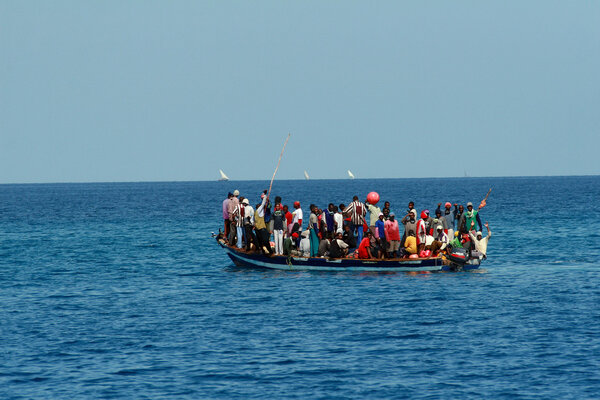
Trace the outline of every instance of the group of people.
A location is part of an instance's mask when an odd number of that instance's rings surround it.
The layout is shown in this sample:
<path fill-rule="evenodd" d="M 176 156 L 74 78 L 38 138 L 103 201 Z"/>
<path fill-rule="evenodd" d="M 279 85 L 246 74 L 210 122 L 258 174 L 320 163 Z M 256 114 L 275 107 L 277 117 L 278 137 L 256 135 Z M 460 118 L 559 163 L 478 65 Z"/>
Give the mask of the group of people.
<path fill-rule="evenodd" d="M 272 204 L 266 190 L 260 196 L 260 201 L 253 207 L 248 199 L 235 190 L 223 202 L 224 238 L 228 244 L 249 252 L 255 251 L 271 255 L 290 255 L 308 257 L 323 257 L 340 258 L 349 256 L 364 259 L 437 257 L 441 253 L 448 253 L 456 248 L 464 248 L 468 253 L 486 256 L 488 240 L 491 236 L 488 222 L 482 225 L 479 212 L 486 204 L 484 199 L 476 210 L 471 202 L 465 206 L 454 203 L 438 203 L 433 217 L 427 209 L 418 214 L 413 201 L 409 202 L 407 210 L 399 221 L 391 208 L 390 202 L 385 201 L 383 208 L 377 207 L 378 195 L 363 202 L 355 195 L 349 205 L 329 203 L 324 210 L 313 204 L 309 206 L 308 227 L 304 227 L 303 211 L 299 201 L 295 201 L 292 209 L 282 203 L 281 197 L 276 196 Z M 482 235 L 483 225 L 487 231 L 487 236 Z"/>

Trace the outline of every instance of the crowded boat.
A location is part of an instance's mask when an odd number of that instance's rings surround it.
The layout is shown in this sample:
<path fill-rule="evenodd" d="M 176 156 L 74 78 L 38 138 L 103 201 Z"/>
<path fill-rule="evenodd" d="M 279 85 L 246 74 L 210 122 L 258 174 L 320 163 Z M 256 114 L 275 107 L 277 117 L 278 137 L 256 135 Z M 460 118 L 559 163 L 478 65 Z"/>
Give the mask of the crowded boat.
<path fill-rule="evenodd" d="M 486 205 L 487 197 L 475 208 L 471 201 L 465 205 L 451 202 L 439 203 L 433 212 L 426 208 L 417 212 L 417 205 L 412 201 L 408 203 L 406 211 L 396 214 L 390 201 L 384 201 L 382 209 L 378 206 L 381 197 L 375 192 L 370 192 L 363 202 L 355 195 L 350 202 L 337 204 L 330 203 L 322 208 L 312 203 L 306 208 L 309 218 L 305 218 L 303 208 L 298 200 L 286 205 L 278 195 L 271 200 L 267 190 L 255 197 L 256 201 L 252 204 L 250 198 L 242 195 L 237 189 L 227 195 L 222 204 L 223 218 L 223 230 L 219 232 L 219 239 L 223 245 L 240 253 L 273 256 L 338 259 L 381 260 L 425 259 L 445 257 L 452 258 L 461 257 L 480 260 L 486 258 L 487 248 L 491 233 L 488 222 L 482 223 L 480 212 Z M 484 226 L 487 232 L 483 236 Z"/>

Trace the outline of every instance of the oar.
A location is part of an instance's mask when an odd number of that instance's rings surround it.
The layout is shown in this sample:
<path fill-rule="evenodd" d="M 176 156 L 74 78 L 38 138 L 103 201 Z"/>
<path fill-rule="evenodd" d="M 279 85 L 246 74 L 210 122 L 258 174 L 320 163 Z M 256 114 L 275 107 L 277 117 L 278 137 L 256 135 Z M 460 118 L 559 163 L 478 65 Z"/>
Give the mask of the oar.
<path fill-rule="evenodd" d="M 485 197 L 481 202 L 479 206 L 479 210 L 480 209 L 486 206 L 486 201 L 492 190 L 492 188 L 490 188 Z"/>
<path fill-rule="evenodd" d="M 286 139 L 284 144 L 278 161 L 277 166 L 273 174 L 270 184 L 267 196 L 268 198 L 271 192 L 272 186 L 274 179 L 279 167 L 282 157 L 283 154 L 288 141 L 291 135 L 291 133 L 289 133 Z"/>

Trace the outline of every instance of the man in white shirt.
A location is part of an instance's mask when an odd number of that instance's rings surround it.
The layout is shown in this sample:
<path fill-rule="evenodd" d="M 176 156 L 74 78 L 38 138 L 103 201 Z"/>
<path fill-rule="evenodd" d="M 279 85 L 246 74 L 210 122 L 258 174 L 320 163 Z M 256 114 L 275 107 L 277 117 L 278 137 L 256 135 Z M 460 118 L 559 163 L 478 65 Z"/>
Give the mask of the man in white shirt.
<path fill-rule="evenodd" d="M 246 251 L 250 251 L 252 242 L 256 243 L 255 238 L 253 233 L 254 219 L 254 209 L 249 203 L 248 199 L 244 199 L 242 204 L 245 205 L 244 212 L 244 221 L 243 219 L 245 233 L 246 247 Z"/>
<path fill-rule="evenodd" d="M 482 232 L 478 231 L 475 236 L 470 230 L 469 235 L 471 240 L 475 247 L 475 250 L 482 254 L 485 259 L 486 257 L 487 249 L 489 238 L 491 237 L 492 233 L 489 228 L 487 220 L 484 226 L 485 226 L 488 233 L 486 237 L 482 239 Z M 474 227 L 474 222 L 472 224 Z"/>
<path fill-rule="evenodd" d="M 292 225 L 295 225 L 297 222 L 299 227 L 298 230 L 301 231 L 302 229 L 302 225 L 303 213 L 301 208 L 300 207 L 300 203 L 301 202 L 298 201 L 294 202 L 294 206 L 295 210 L 292 212 L 293 218 Z"/>
<path fill-rule="evenodd" d="M 334 210 L 335 210 L 333 218 L 334 218 L 335 230 L 336 234 L 338 233 L 342 234 L 343 232 L 343 216 L 338 207 L 334 205 Z"/>

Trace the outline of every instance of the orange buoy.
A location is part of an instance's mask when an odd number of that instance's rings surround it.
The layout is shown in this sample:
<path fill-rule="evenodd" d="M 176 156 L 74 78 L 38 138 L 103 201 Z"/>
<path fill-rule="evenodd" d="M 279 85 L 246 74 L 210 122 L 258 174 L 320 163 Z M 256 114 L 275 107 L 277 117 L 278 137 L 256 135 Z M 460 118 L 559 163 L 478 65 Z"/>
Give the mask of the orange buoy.
<path fill-rule="evenodd" d="M 370 204 L 375 205 L 380 199 L 380 197 L 378 193 L 376 192 L 370 192 L 367 196 L 367 200 Z"/>

